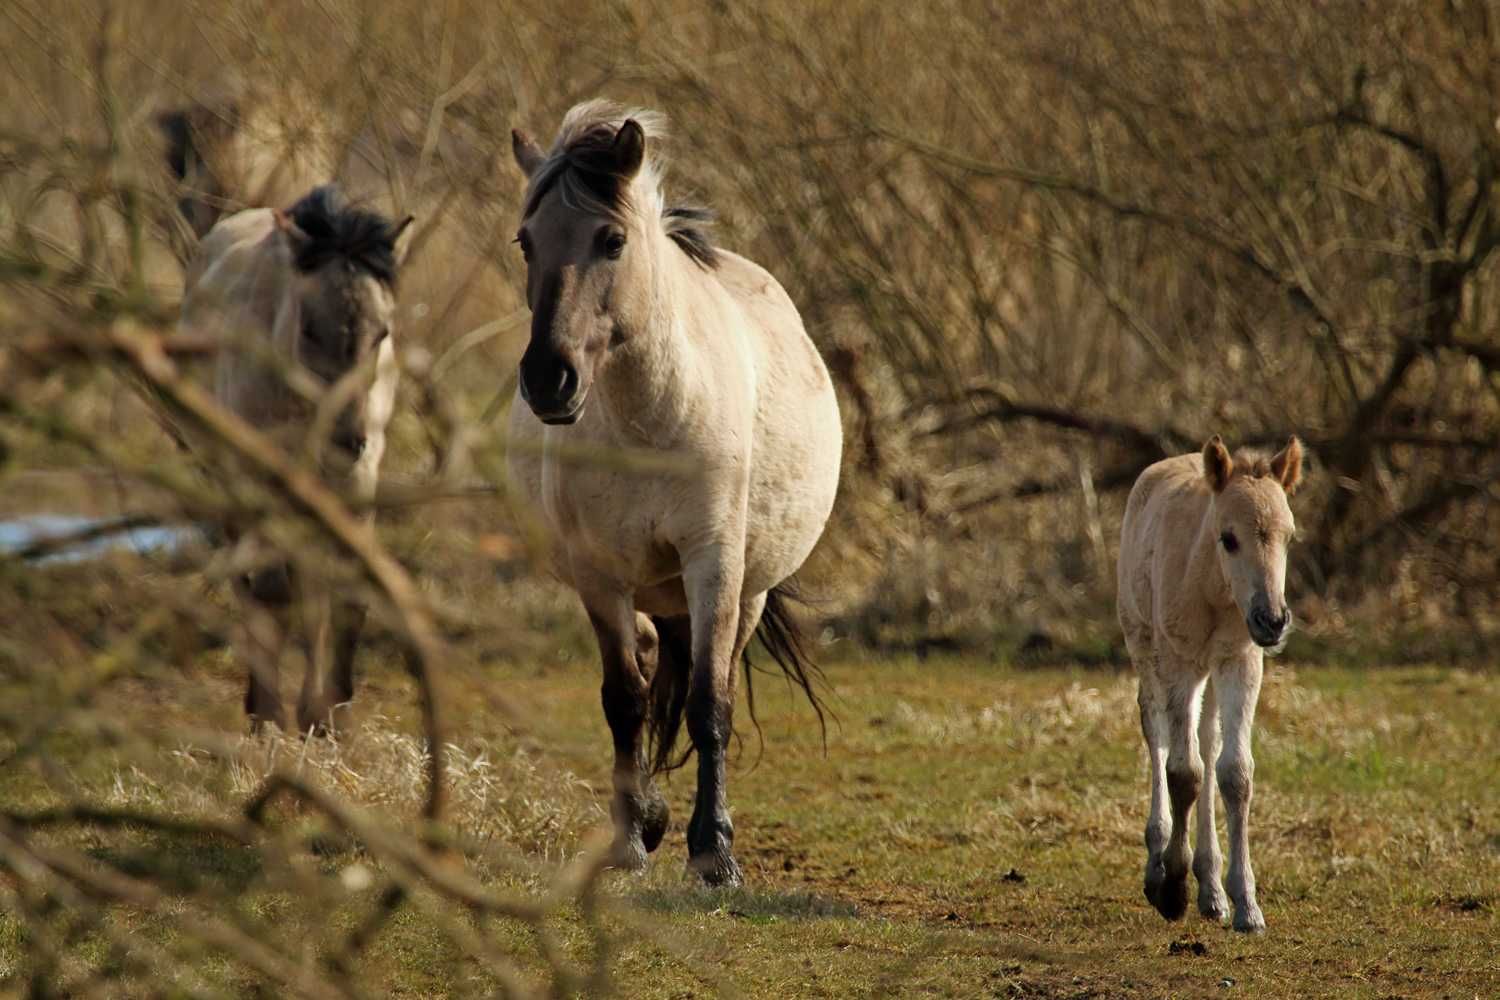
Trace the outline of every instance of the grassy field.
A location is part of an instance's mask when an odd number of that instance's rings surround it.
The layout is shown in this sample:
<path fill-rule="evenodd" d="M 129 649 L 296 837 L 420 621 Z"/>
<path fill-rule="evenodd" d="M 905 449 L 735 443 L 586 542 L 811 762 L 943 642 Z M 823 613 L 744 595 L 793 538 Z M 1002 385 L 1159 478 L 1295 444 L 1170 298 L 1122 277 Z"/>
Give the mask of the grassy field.
<path fill-rule="evenodd" d="M 830 669 L 838 715 L 824 754 L 812 713 L 771 677 L 757 689 L 765 748 L 749 726 L 730 789 L 746 889 L 712 893 L 685 882 L 682 826 L 690 810 L 690 774 L 668 781 L 674 825 L 646 874 L 605 876 L 602 914 L 621 996 L 1246 996 L 1491 997 L 1500 989 L 1500 728 L 1500 675 L 1445 669 L 1271 668 L 1262 700 L 1253 845 L 1269 934 L 1247 939 L 1196 918 L 1165 924 L 1139 893 L 1146 782 L 1130 674 L 1064 669 L 1024 671 L 969 661 L 868 661 L 846 653 Z M 472 873 L 496 887 L 529 892 L 607 816 L 608 759 L 593 664 L 575 660 L 541 665 L 493 664 L 480 676 L 451 678 L 455 723 L 454 823 L 468 836 L 524 850 L 531 868 L 480 867 Z M 222 765 L 180 742 L 141 764 L 58 731 L 41 755 L 0 775 L 0 802 L 13 809 L 37 809 L 76 781 L 105 803 L 226 815 L 251 793 L 266 759 L 277 755 L 394 821 L 415 813 L 420 794 L 413 697 L 405 678 L 375 669 L 361 695 L 357 717 L 341 744 L 247 743 L 241 763 Z M 236 893 L 239 921 L 285 940 L 288 955 L 307 962 L 371 906 L 369 861 L 356 844 L 322 844 L 308 857 L 343 900 L 332 925 L 307 926 L 307 906 L 236 845 L 96 829 L 78 847 L 127 872 L 136 858 L 171 854 L 183 878 Z M 486 979 L 442 942 L 416 898 L 380 931 L 363 974 L 375 994 L 437 997 Z M 224 659 L 192 678 L 178 674 L 123 680 L 99 692 L 97 706 L 109 713 L 238 732 L 237 677 Z M 0 914 L 0 975 L 16 976 L 29 947 L 14 916 Z M 171 925 L 122 907 L 113 913 L 119 929 L 170 949 Z M 229 962 L 197 969 L 210 988 L 255 996 L 248 973 Z M 505 950 L 536 953 L 532 933 L 490 920 L 474 927 Z M 77 978 L 108 958 L 104 942 L 85 934 L 64 966 Z M 567 917 L 554 928 L 559 947 L 581 962 L 593 946 L 581 923 Z M 500 712 L 499 693 L 519 707 L 524 733 Z"/>

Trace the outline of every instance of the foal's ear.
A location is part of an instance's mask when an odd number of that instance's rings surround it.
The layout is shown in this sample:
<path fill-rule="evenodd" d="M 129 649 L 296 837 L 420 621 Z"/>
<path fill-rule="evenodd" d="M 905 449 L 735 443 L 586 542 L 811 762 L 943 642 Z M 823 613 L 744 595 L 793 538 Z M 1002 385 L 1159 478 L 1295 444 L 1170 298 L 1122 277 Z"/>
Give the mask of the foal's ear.
<path fill-rule="evenodd" d="M 1283 487 L 1285 493 L 1289 496 L 1293 495 L 1301 479 L 1303 452 L 1299 439 L 1293 435 L 1289 440 L 1287 445 L 1270 460 L 1270 470 Z"/>
<path fill-rule="evenodd" d="M 397 267 L 401 266 L 405 259 L 413 241 L 414 228 L 412 224 L 415 219 L 414 215 L 408 214 L 394 226 L 392 238 L 393 242 L 393 251 Z"/>
<path fill-rule="evenodd" d="M 526 177 L 530 178 L 545 160 L 545 154 L 538 144 L 525 132 L 519 129 L 512 129 L 512 149 L 514 158 Z"/>
<path fill-rule="evenodd" d="M 1205 479 L 1214 493 L 1221 492 L 1231 479 L 1233 472 L 1233 461 L 1219 435 L 1214 435 L 1206 444 L 1202 453 Z"/>

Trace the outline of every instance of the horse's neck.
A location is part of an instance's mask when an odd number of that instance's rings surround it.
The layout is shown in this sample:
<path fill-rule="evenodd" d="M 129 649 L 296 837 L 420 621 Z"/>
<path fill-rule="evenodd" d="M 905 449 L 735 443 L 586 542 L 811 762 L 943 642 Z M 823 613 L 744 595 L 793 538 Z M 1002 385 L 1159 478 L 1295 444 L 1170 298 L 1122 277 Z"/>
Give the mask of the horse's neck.
<path fill-rule="evenodd" d="M 221 402 L 240 415 L 253 420 L 282 420 L 295 408 L 296 398 L 287 385 L 284 368 L 294 357 L 298 321 L 295 293 L 288 268 L 266 247 L 266 258 L 243 274 L 217 276 L 221 287 L 216 288 L 219 332 L 230 337 L 231 349 L 220 352 L 215 373 L 215 392 Z"/>
<path fill-rule="evenodd" d="M 674 248 L 664 245 L 660 251 L 668 256 L 659 264 L 646 321 L 612 355 L 601 371 L 598 388 L 612 424 L 630 438 L 647 447 L 671 447 L 701 419 L 707 391 L 703 352 L 696 346 L 692 334 L 694 326 L 712 320 L 712 300 L 670 253 Z"/>

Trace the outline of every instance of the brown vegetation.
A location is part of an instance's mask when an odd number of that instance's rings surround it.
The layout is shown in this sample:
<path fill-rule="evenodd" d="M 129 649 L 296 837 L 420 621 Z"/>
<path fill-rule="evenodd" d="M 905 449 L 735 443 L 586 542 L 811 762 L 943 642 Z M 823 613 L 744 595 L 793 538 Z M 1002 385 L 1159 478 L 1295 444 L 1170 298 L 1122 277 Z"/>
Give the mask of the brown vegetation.
<path fill-rule="evenodd" d="M 526 331 L 519 253 L 509 245 L 522 185 L 507 157 L 511 126 L 544 135 L 573 101 L 599 95 L 663 109 L 673 120 L 671 187 L 717 208 L 721 242 L 767 264 L 797 301 L 839 384 L 848 440 L 841 502 L 809 582 L 830 597 L 833 631 L 873 645 L 1114 639 L 1112 556 L 1125 489 L 1149 461 L 1197 448 L 1213 433 L 1249 447 L 1300 435 L 1310 454 L 1289 588 L 1300 620 L 1327 637 L 1411 627 L 1493 636 L 1500 581 L 1500 15 L 1486 2 L 956 2 L 399 4 L 320 2 L 54 4 L 9 0 L 0 15 L 0 517 L 44 511 L 123 519 L 109 528 L 256 521 L 311 578 L 372 600 L 378 657 L 406 663 L 425 689 L 426 740 L 468 748 L 440 682 L 557 645 L 564 600 L 530 576 L 502 502 L 500 427 Z M 197 544 L 153 564 L 107 561 L 42 572 L 24 559 L 64 551 L 105 531 L 98 526 L 0 558 L 0 767 L 27 776 L 0 805 L 0 895 L 38 943 L 26 976 L 106 992 L 112 975 L 139 982 L 206 949 L 260 980 L 325 996 L 359 991 L 366 942 L 407 906 L 420 907 L 452 947 L 513 993 L 601 984 L 609 949 L 559 956 L 545 926 L 572 901 L 590 905 L 594 855 L 584 852 L 550 895 L 505 897 L 433 860 L 451 830 L 416 826 L 414 798 L 375 818 L 283 763 L 254 773 L 268 799 L 300 799 L 321 830 L 367 841 L 385 894 L 311 964 L 287 959 L 258 938 L 267 925 L 224 910 L 236 887 L 174 881 L 171 868 L 105 864 L 58 828 L 237 845 L 289 887 L 328 881 L 277 809 L 224 812 L 239 785 L 186 819 L 134 784 L 108 802 L 46 764 L 58 732 L 154 768 L 183 733 L 111 713 L 119 686 L 213 662 L 228 630 L 224 556 Z M 155 118 L 161 110 L 220 101 L 228 85 L 318 110 L 319 122 L 279 122 L 274 141 L 295 147 L 303 124 L 357 150 L 382 207 L 416 213 L 420 229 L 401 284 L 402 397 L 385 466 L 380 540 L 356 532 L 348 505 L 289 456 L 213 407 L 187 375 L 206 349 L 172 335 L 186 229 Z M 118 904 L 173 916 L 171 944 L 130 940 L 108 916 Z M 520 919 L 537 933 L 527 956 L 499 955 L 466 920 Z M 189 461 L 163 430 L 163 417 L 193 423 L 221 444 Z M 444 785 L 441 754 L 421 758 L 430 818 Z M 194 742 L 228 769 L 243 749 L 209 733 Z M 73 941 L 112 934 L 97 964 L 72 962 Z M 490 847 L 461 837 L 446 846 L 478 865 Z"/>

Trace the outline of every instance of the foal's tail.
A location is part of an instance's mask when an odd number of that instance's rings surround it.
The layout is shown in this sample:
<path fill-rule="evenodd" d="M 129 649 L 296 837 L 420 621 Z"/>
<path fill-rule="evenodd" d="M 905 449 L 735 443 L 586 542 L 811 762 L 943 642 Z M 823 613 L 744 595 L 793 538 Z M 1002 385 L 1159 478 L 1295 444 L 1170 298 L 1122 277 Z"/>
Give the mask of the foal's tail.
<path fill-rule="evenodd" d="M 684 718 L 692 666 L 690 629 L 686 618 L 669 619 L 653 617 L 659 639 L 658 666 L 650 682 L 648 717 L 649 755 L 653 774 L 675 769 L 686 763 L 693 750 L 690 741 L 680 754 L 676 753 L 677 738 Z M 790 606 L 794 603 L 808 604 L 790 579 L 770 590 L 755 634 L 787 680 L 801 688 L 815 712 L 826 749 L 826 712 L 819 689 L 827 685 L 823 673 L 809 656 L 807 631 Z M 747 704 L 752 723 L 759 734 L 761 728 L 756 718 L 753 679 L 755 673 L 747 646 L 743 659 Z"/>

